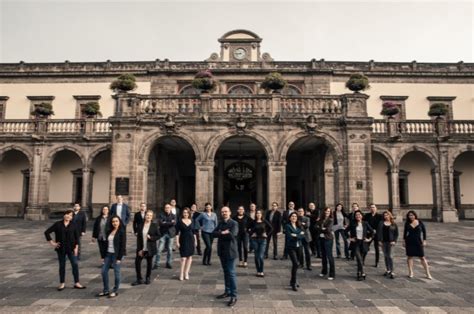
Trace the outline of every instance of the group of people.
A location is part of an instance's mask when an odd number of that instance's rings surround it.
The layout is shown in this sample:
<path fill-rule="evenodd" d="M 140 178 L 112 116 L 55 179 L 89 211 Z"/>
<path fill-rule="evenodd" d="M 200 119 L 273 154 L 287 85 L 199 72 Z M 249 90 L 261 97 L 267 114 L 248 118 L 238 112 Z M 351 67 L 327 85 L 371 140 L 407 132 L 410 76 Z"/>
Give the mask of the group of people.
<path fill-rule="evenodd" d="M 188 280 L 194 254 L 202 255 L 202 265 L 211 266 L 213 240 L 218 238 L 217 251 L 224 272 L 225 292 L 216 298 L 230 298 L 228 305 L 233 306 L 237 301 L 236 259 L 239 267 L 248 267 L 248 252 L 254 252 L 256 277 L 264 277 L 264 260 L 268 258 L 271 243 L 273 247 L 273 259 L 278 260 L 278 235 L 284 234 L 284 251 L 281 259 L 291 259 L 291 270 L 290 287 L 298 292 L 297 272 L 300 267 L 312 271 L 311 256 L 321 258 L 321 276 L 333 281 L 336 277 L 333 250 L 335 241 L 337 258 L 342 257 L 342 250 L 346 259 L 357 261 L 357 280 L 365 280 L 364 266 L 367 253 L 373 242 L 375 251 L 375 268 L 379 264 L 380 248 L 384 255 L 386 270 L 384 276 L 394 279 L 393 249 L 398 239 L 398 228 L 390 211 L 378 212 L 375 204 L 370 204 L 368 213 L 363 214 L 357 203 L 353 203 L 350 212 L 346 212 L 342 204 L 337 204 L 334 210 L 328 207 L 319 210 L 314 203 L 308 204 L 308 210 L 301 208 L 295 209 L 295 202 L 289 202 L 287 210 L 281 211 L 278 203 L 272 202 L 270 210 L 264 211 L 251 204 L 247 213 L 244 206 L 239 206 L 233 216 L 229 206 L 221 207 L 221 220 L 213 211 L 211 203 L 206 203 L 202 212 L 198 211 L 197 204 L 179 210 L 174 199 L 167 203 L 154 221 L 154 211 L 148 210 L 145 203 L 140 203 L 140 210 L 133 216 L 133 233 L 136 238 L 135 270 L 137 279 L 131 285 L 151 284 L 151 271 L 159 267 L 161 252 L 166 252 L 166 268 L 172 268 L 174 241 L 181 258 L 179 281 Z M 126 254 L 127 226 L 132 216 L 129 206 L 123 202 L 123 198 L 119 195 L 115 204 L 103 207 L 93 226 L 92 239 L 97 242 L 102 262 L 103 289 L 97 296 L 117 297 L 121 281 L 120 268 Z M 87 217 L 80 209 L 80 204 L 74 204 L 74 210 L 65 211 L 63 218 L 45 231 L 46 238 L 56 250 L 58 256 L 60 280 L 59 291 L 65 288 L 65 271 L 66 257 L 71 262 L 76 290 L 86 288 L 79 281 L 78 261 L 80 257 L 81 238 L 86 232 Z M 409 278 L 413 277 L 413 257 L 419 257 L 425 269 L 427 278 L 431 279 L 428 265 L 423 253 L 426 242 L 426 229 L 414 211 L 408 211 L 403 234 L 403 244 L 406 249 Z M 109 289 L 109 269 L 114 269 L 114 287 Z M 142 277 L 141 264 L 146 259 L 146 275 Z M 205 247 L 201 251 L 201 238 Z M 50 237 L 54 231 L 55 241 Z"/>

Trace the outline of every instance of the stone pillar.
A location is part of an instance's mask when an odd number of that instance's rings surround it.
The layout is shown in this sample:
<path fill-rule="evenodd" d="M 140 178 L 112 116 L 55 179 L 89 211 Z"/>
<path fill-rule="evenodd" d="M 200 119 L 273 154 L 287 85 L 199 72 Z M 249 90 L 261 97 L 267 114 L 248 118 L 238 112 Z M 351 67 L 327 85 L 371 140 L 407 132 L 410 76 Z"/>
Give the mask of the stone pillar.
<path fill-rule="evenodd" d="M 25 220 L 46 220 L 48 217 L 48 212 L 49 184 L 50 169 L 44 169 L 42 168 L 44 148 L 41 144 L 35 144 L 33 159 L 30 171 L 30 184 L 28 194 L 29 192 L 29 203 L 26 209 Z"/>
<path fill-rule="evenodd" d="M 278 202 L 280 208 L 286 208 L 286 161 L 280 161 L 278 162 L 268 162 L 268 203 L 270 204 L 273 202 Z"/>
<path fill-rule="evenodd" d="M 221 155 L 218 155 L 217 176 L 217 206 L 223 206 L 224 200 L 224 167 L 225 167 L 223 155 L 219 154 Z"/>
<path fill-rule="evenodd" d="M 449 166 L 449 157 L 448 159 L 449 148 L 442 145 L 439 149 L 439 174 L 441 198 L 440 200 L 441 202 L 441 220 L 444 222 L 458 222 L 459 220 L 458 214 L 455 208 L 454 194 L 453 175 L 453 169 Z"/>
<path fill-rule="evenodd" d="M 333 156 L 328 151 L 325 156 L 324 165 L 324 186 L 325 202 L 326 206 L 333 208 L 335 207 L 335 184 L 334 165 Z"/>
<path fill-rule="evenodd" d="M 262 170 L 263 172 L 262 163 L 262 157 L 261 155 L 257 155 L 255 166 L 256 174 L 256 180 L 257 184 L 256 189 L 257 189 L 256 194 L 256 203 L 258 208 L 259 208 L 264 205 L 263 204 L 263 181 Z"/>
<path fill-rule="evenodd" d="M 389 205 L 392 209 L 392 213 L 394 216 L 397 222 L 402 222 L 404 213 L 400 212 L 400 208 L 399 185 L 399 169 L 395 167 L 387 172 L 389 183 Z"/>
<path fill-rule="evenodd" d="M 207 201 L 213 205 L 214 199 L 214 161 L 195 161 L 196 175 L 196 188 L 195 193 L 196 201 L 198 208 L 202 209 Z"/>
<path fill-rule="evenodd" d="M 91 217 L 92 211 L 91 204 L 93 203 L 91 202 L 92 196 L 92 173 L 91 169 L 86 166 L 82 170 L 82 195 L 81 206 L 83 211 L 90 217 Z"/>
<path fill-rule="evenodd" d="M 282 113 L 281 106 L 281 94 L 278 92 L 274 92 L 272 93 L 271 108 L 271 116 L 274 117 Z"/>

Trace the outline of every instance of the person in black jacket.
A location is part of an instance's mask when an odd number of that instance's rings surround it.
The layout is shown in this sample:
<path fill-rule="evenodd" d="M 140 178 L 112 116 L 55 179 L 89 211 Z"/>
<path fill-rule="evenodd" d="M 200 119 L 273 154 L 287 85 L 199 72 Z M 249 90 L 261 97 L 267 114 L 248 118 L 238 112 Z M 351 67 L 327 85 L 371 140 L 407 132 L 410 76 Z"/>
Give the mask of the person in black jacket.
<path fill-rule="evenodd" d="M 290 285 L 293 291 L 297 291 L 299 286 L 297 282 L 297 269 L 298 271 L 300 257 L 302 253 L 302 244 L 301 242 L 304 237 L 304 231 L 300 227 L 297 213 L 294 211 L 288 215 L 288 222 L 285 227 L 286 228 L 285 233 L 286 241 L 288 248 L 288 253 L 292 263 Z"/>
<path fill-rule="evenodd" d="M 97 241 L 101 258 L 102 260 L 102 265 L 106 255 L 107 251 L 107 236 L 108 228 L 110 224 L 109 221 L 110 219 L 108 206 L 103 206 L 101 212 L 101 213 L 95 220 L 93 228 L 92 238 L 92 242 Z"/>
<path fill-rule="evenodd" d="M 267 241 L 268 235 L 272 233 L 272 227 L 271 223 L 267 220 L 263 218 L 263 214 L 262 210 L 256 210 L 255 220 L 250 221 L 249 230 L 249 235 L 251 240 L 254 244 L 255 252 L 255 261 L 257 272 L 257 277 L 264 277 L 264 252 L 267 245 Z"/>
<path fill-rule="evenodd" d="M 388 210 L 383 213 L 383 220 L 379 224 L 376 234 L 384 255 L 386 270 L 384 275 L 394 280 L 393 265 L 393 249 L 397 241 L 399 233 L 397 225 L 392 215 Z"/>
<path fill-rule="evenodd" d="M 140 204 L 140 209 L 139 211 L 135 213 L 132 226 L 133 228 L 133 232 L 137 237 L 139 228 L 142 225 L 145 219 L 145 215 L 147 211 L 147 207 L 146 203 L 142 202 Z"/>
<path fill-rule="evenodd" d="M 343 205 L 340 203 L 338 203 L 335 208 L 333 215 L 333 220 L 334 222 L 333 229 L 335 237 L 336 247 L 337 258 L 341 258 L 341 253 L 340 236 L 343 241 L 344 251 L 344 255 L 346 259 L 350 259 L 349 252 L 349 247 L 347 237 L 345 230 L 347 227 L 349 222 L 348 215 L 345 210 Z"/>
<path fill-rule="evenodd" d="M 284 211 L 282 215 L 282 229 L 284 234 L 286 231 L 286 225 L 289 224 L 289 219 L 290 215 L 294 212 L 296 212 L 295 207 L 295 203 L 292 201 L 291 200 L 288 204 L 288 206 L 287 210 Z M 288 258 L 288 245 L 287 241 L 288 239 L 286 236 L 285 238 L 284 253 L 282 259 L 283 260 L 289 259 Z"/>
<path fill-rule="evenodd" d="M 370 212 L 365 214 L 364 216 L 364 220 L 367 221 L 374 231 L 374 234 L 376 234 L 378 227 L 380 223 L 383 219 L 381 214 L 377 212 L 377 208 L 375 204 L 370 204 L 369 206 Z M 373 240 L 375 252 L 375 263 L 374 267 L 378 267 L 380 252 L 380 248 L 379 244 L 378 237 L 374 236 L 371 241 L 368 245 L 368 251 L 370 248 L 370 246 Z M 367 254 L 367 251 L 364 256 L 364 261 Z"/>
<path fill-rule="evenodd" d="M 282 221 L 281 213 L 278 209 L 278 202 L 273 202 L 270 210 L 266 214 L 265 219 L 270 223 L 272 227 L 272 231 L 268 235 L 267 242 L 266 240 L 265 258 L 268 258 L 268 253 L 271 241 L 273 243 L 273 259 L 277 261 L 278 249 L 278 236 L 281 232 L 281 227 Z"/>
<path fill-rule="evenodd" d="M 357 280 L 366 280 L 366 275 L 363 269 L 363 255 L 367 252 L 368 248 L 368 243 L 370 243 L 372 237 L 374 232 L 372 228 L 367 222 L 363 220 L 362 212 L 360 210 L 356 210 L 353 214 L 354 214 L 354 222 L 350 224 L 349 229 L 349 236 L 352 250 L 354 253 L 357 260 Z"/>
<path fill-rule="evenodd" d="M 308 212 L 310 220 L 310 229 L 311 239 L 310 246 L 312 253 L 312 255 L 318 257 L 316 258 L 321 258 L 321 250 L 318 236 L 317 225 L 318 220 L 319 222 L 320 215 L 320 211 L 316 206 L 315 202 L 310 202 L 308 205 Z"/>
<path fill-rule="evenodd" d="M 73 221 L 72 221 L 76 226 L 79 232 L 79 239 L 78 252 L 77 259 L 80 260 L 81 254 L 81 237 L 86 234 L 87 224 L 87 216 L 82 210 L 81 212 L 81 207 L 79 203 L 75 203 L 73 207 L 74 209 L 74 214 Z"/>
<path fill-rule="evenodd" d="M 248 234 L 248 227 L 251 220 L 249 216 L 245 213 L 245 209 L 243 206 L 239 206 L 237 210 L 237 214 L 233 218 L 238 224 L 239 228 L 239 232 L 237 237 L 237 241 L 239 257 L 239 267 L 248 267 L 247 261 L 248 257 L 248 243 L 249 239 Z"/>
<path fill-rule="evenodd" d="M 201 256 L 202 254 L 200 236 L 200 227 L 198 222 L 197 221 L 198 217 L 202 214 L 198 211 L 198 208 L 196 204 L 192 204 L 190 208 L 191 212 L 192 222 L 193 220 L 193 229 L 194 233 L 196 236 L 196 251 L 197 255 Z"/>
<path fill-rule="evenodd" d="M 59 268 L 60 284 L 57 291 L 62 291 L 65 287 L 65 271 L 66 257 L 70 260 L 75 283 L 73 288 L 80 289 L 86 288 L 79 283 L 79 273 L 77 260 L 79 237 L 79 232 L 76 226 L 72 221 L 73 217 L 73 210 L 66 210 L 62 220 L 56 222 L 44 232 L 46 239 L 55 249 L 58 256 Z M 52 240 L 50 233 L 55 233 L 55 240 Z"/>
<path fill-rule="evenodd" d="M 317 223 L 318 236 L 320 243 L 322 258 L 322 270 L 320 276 L 322 277 L 328 274 L 328 280 L 333 280 L 335 277 L 335 264 L 333 256 L 333 246 L 334 236 L 332 228 L 333 228 L 332 211 L 329 207 L 326 207 L 321 213 L 320 219 Z M 329 265 L 329 275 L 328 272 L 328 263 Z"/>
<path fill-rule="evenodd" d="M 158 268 L 160 260 L 160 255 L 166 243 L 167 245 L 167 253 L 166 268 L 172 269 L 172 251 L 174 240 L 176 233 L 176 216 L 171 213 L 171 204 L 165 204 L 164 208 L 164 212 L 160 213 L 158 217 L 158 223 L 160 231 L 161 237 L 159 241 L 158 247 L 158 251 L 156 255 L 154 269 Z"/>
<path fill-rule="evenodd" d="M 117 195 L 116 198 L 117 199 L 117 203 L 112 204 L 110 210 L 110 215 L 113 216 L 117 215 L 122 220 L 123 224 L 122 228 L 126 228 L 129 222 L 131 214 L 130 213 L 130 209 L 128 205 L 124 203 L 123 202 L 123 198 L 121 195 Z"/>
<path fill-rule="evenodd" d="M 126 253 L 126 233 L 125 228 L 123 228 L 121 219 L 117 216 L 112 216 L 110 221 L 109 230 L 107 233 L 107 251 L 101 273 L 103 281 L 103 291 L 97 295 L 100 297 L 105 296 L 109 296 L 109 298 L 117 297 L 121 279 L 120 267 L 122 259 Z M 111 265 L 113 267 L 115 280 L 112 292 L 109 291 L 109 269 Z"/>
<path fill-rule="evenodd" d="M 153 258 L 157 253 L 157 246 L 156 242 L 160 236 L 159 230 L 157 224 L 152 221 L 154 214 L 152 210 L 147 210 L 145 214 L 145 218 L 142 224 L 137 227 L 137 246 L 135 263 L 136 277 L 136 281 L 131 285 L 134 286 L 143 284 L 143 279 L 141 271 L 141 264 L 143 259 L 146 259 L 147 266 L 146 273 L 146 278 L 144 283 L 148 285 L 151 281 L 151 274 L 153 263 Z"/>
<path fill-rule="evenodd" d="M 309 229 L 310 229 L 310 217 L 306 216 L 304 208 L 300 207 L 297 212 L 298 214 L 298 218 L 300 225 L 301 228 L 304 232 L 304 238 L 301 240 L 303 249 L 303 253 L 300 257 L 300 267 L 303 268 L 304 266 L 304 262 L 306 262 L 306 269 L 310 271 L 312 270 L 311 263 L 311 258 L 310 247 L 311 237 Z"/>
<path fill-rule="evenodd" d="M 225 292 L 217 297 L 219 299 L 230 297 L 228 304 L 228 306 L 234 306 L 237 301 L 237 281 L 235 267 L 235 262 L 238 255 L 237 247 L 238 223 L 230 218 L 231 216 L 231 212 L 229 207 L 224 206 L 221 210 L 222 219 L 213 232 L 214 237 L 218 238 L 217 248 L 217 252 L 220 259 L 224 274 Z"/>

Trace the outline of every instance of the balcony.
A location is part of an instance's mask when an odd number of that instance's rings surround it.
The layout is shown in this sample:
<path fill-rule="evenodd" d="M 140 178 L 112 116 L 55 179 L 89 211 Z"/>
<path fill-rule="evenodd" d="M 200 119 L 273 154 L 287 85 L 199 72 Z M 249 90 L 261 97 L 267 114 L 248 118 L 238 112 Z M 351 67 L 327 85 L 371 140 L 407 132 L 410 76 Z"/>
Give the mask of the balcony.
<path fill-rule="evenodd" d="M 112 135 L 109 121 L 106 119 L 62 119 L 36 120 L 26 119 L 24 120 L 6 120 L 0 121 L 0 135 L 13 136 L 46 136 L 66 136 L 70 135 L 75 136 L 108 136 Z"/>

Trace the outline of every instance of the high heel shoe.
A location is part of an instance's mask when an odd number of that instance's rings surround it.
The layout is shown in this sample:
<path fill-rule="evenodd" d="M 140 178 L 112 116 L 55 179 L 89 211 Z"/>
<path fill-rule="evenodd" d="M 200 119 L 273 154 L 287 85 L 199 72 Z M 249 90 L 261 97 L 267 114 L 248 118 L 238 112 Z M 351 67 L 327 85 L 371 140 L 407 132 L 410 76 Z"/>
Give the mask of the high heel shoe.
<path fill-rule="evenodd" d="M 357 281 L 361 281 L 362 280 L 361 277 L 361 273 L 359 272 L 357 272 Z"/>
<path fill-rule="evenodd" d="M 361 273 L 362 280 L 366 280 L 366 275 L 364 272 L 362 275 Z"/>
<path fill-rule="evenodd" d="M 292 290 L 296 292 L 297 290 L 298 292 L 297 286 L 296 288 L 296 284 L 292 284 L 291 286 Z"/>

